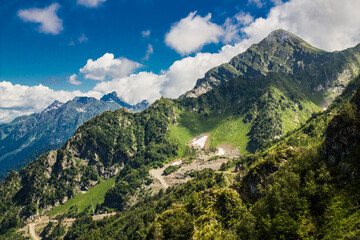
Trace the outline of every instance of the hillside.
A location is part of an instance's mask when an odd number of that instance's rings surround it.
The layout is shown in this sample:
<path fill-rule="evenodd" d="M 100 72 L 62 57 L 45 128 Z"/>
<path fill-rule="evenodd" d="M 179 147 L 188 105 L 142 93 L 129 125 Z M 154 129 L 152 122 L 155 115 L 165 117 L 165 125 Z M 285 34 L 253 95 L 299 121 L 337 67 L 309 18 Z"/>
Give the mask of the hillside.
<path fill-rule="evenodd" d="M 341 108 L 340 112 L 331 117 L 327 130 L 323 128 L 324 140 L 305 148 L 297 148 L 284 142 L 270 150 L 266 149 L 253 156 L 249 156 L 240 160 L 243 164 L 249 163 L 245 174 L 232 175 L 230 171 L 216 172 L 207 169 L 197 173 L 194 180 L 140 201 L 133 207 L 115 216 L 100 222 L 95 222 L 85 216 L 76 220 L 63 239 L 95 239 L 99 238 L 130 239 L 274 239 L 305 239 L 309 238 L 320 239 L 357 239 L 360 235 L 358 221 L 360 215 L 358 199 L 360 195 L 358 185 L 360 178 L 360 171 L 358 159 L 360 143 L 360 87 L 350 101 L 342 101 L 342 107 L 332 105 L 330 109 Z M 307 138 L 312 138 L 314 142 L 319 139 L 309 130 Z M 324 112 L 316 117 L 331 116 L 330 112 Z M 304 127 L 308 128 L 312 124 L 310 120 Z"/>
<path fill-rule="evenodd" d="M 133 111 L 141 111 L 149 105 L 142 103 L 132 106 L 123 101 L 113 101 L 112 98 L 118 98 L 115 92 L 105 95 L 100 101 L 94 98 L 82 97 L 77 97 L 65 103 L 57 101 L 54 102 L 41 112 L 26 116 L 22 116 L 15 119 L 11 122 L 7 124 L 0 125 L 0 179 L 6 176 L 11 170 L 19 170 L 44 153 L 58 148 L 67 140 L 72 136 L 77 128 L 86 121 L 105 111 L 112 111 L 122 107 L 127 107 Z"/>
<path fill-rule="evenodd" d="M 278 196 L 278 184 L 285 184 L 284 189 L 294 186 L 294 192 L 290 191 L 283 197 L 299 196 L 306 193 L 302 192 L 297 174 L 321 168 L 322 153 L 317 147 L 321 145 L 329 120 L 342 109 L 359 85 L 359 78 L 351 81 L 350 77 L 358 71 L 356 63 L 350 75 L 342 82 L 343 86 L 333 95 L 342 94 L 325 112 L 321 113 L 321 104 L 326 93 L 312 89 L 325 79 L 332 92 L 340 78 L 329 78 L 329 72 L 323 70 L 329 61 L 336 65 L 331 67 L 334 76 L 343 76 L 344 67 L 351 64 L 347 61 L 333 62 L 327 59 L 339 53 L 328 53 L 314 48 L 292 35 L 285 38 L 282 31 L 277 31 L 250 49 L 258 48 L 258 54 L 264 55 L 264 42 L 272 42 L 276 50 L 276 54 L 269 55 L 269 65 L 275 66 L 273 62 L 283 63 L 284 55 L 291 52 L 288 48 L 291 41 L 293 49 L 302 49 L 298 61 L 306 55 L 311 56 L 298 71 L 296 65 L 287 64 L 286 70 L 274 67 L 271 71 L 248 76 L 241 74 L 223 81 L 196 98 L 182 98 L 173 100 L 162 98 L 142 112 L 133 113 L 126 109 L 105 112 L 81 125 L 70 139 L 58 150 L 45 153 L 18 173 L 14 171 L 0 183 L 0 234 L 10 234 L 25 223 L 47 213 L 51 210 L 77 217 L 88 214 L 90 210 L 89 201 L 82 201 L 80 196 L 91 196 L 91 189 L 98 184 L 104 184 L 109 190 L 97 199 L 96 212 L 113 211 L 126 211 L 139 201 L 136 209 L 125 213 L 132 217 L 122 219 L 120 224 L 128 229 L 119 230 L 119 238 L 165 238 L 185 234 L 200 238 L 214 237 L 219 230 L 223 238 L 232 237 L 237 238 L 243 233 L 243 238 L 250 236 L 266 236 L 274 218 L 274 230 L 291 238 L 299 226 L 312 230 L 318 228 L 316 215 L 307 215 L 310 202 L 290 210 L 306 217 L 292 216 L 288 218 L 281 216 L 277 219 L 274 213 L 279 212 L 287 204 L 274 205 L 274 210 L 268 209 L 269 202 L 278 200 L 263 198 L 263 191 L 272 191 L 271 187 L 257 190 L 264 183 L 274 184 L 274 192 L 270 196 Z M 239 149 L 243 165 L 247 167 L 245 179 L 230 173 L 225 177 L 217 172 L 206 170 L 202 173 L 190 171 L 187 179 L 198 178 L 176 188 L 171 188 L 152 197 L 147 190 L 154 180 L 149 174 L 150 168 L 157 168 L 174 160 L 192 161 L 196 154 L 213 154 L 225 145 L 232 150 Z M 94 225 L 85 218 L 79 220 L 69 232 L 67 239 L 79 237 Z M 67 203 L 70 198 L 79 202 L 79 206 L 63 213 L 54 207 Z M 202 136 L 208 137 L 203 148 L 198 151 L 189 143 Z M 290 173 L 289 181 L 282 181 L 280 177 L 264 181 L 273 172 L 280 175 Z M 233 158 L 223 169 L 233 166 L 238 160 Z M 246 229 L 236 220 L 244 218 L 247 223 Z M 354 49 L 347 50 L 351 56 L 357 56 Z M 157 219 L 154 211 L 142 212 L 156 207 Z M 276 223 L 281 227 L 291 226 L 287 229 L 278 229 Z M 326 176 L 331 169 L 324 169 Z M 289 218 L 293 223 L 284 223 Z M 296 202 L 288 207 L 300 205 Z M 304 139 L 301 134 L 307 134 Z M 310 181 L 315 176 L 309 176 Z M 316 77 L 311 77 L 316 72 Z"/>

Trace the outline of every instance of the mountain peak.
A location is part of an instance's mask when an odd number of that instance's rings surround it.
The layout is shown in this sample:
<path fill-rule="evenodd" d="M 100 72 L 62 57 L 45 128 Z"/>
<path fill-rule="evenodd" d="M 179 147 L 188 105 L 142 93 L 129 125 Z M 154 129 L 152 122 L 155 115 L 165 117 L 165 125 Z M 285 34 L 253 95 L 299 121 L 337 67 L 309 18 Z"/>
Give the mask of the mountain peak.
<path fill-rule="evenodd" d="M 100 99 L 101 101 L 110 102 L 115 102 L 122 106 L 122 107 L 126 107 L 130 109 L 133 106 L 126 102 L 123 98 L 119 97 L 116 91 L 114 91 L 105 95 Z"/>
<path fill-rule="evenodd" d="M 301 47 L 306 49 L 310 51 L 314 52 L 323 51 L 314 47 L 304 40 L 292 33 L 282 29 L 277 29 L 279 30 L 275 30 L 272 32 L 257 45 L 266 45 L 267 48 L 269 44 L 272 45 L 282 46 L 285 45 L 289 45 L 293 47 L 297 47 L 301 46 Z"/>
<path fill-rule="evenodd" d="M 57 109 L 63 105 L 64 103 L 61 102 L 57 100 L 56 100 L 46 108 L 43 112 L 47 112 L 54 109 Z"/>
<path fill-rule="evenodd" d="M 300 38 L 295 35 L 283 29 L 278 29 L 273 31 L 264 39 L 271 38 L 277 38 L 281 39 L 286 38 L 298 38 L 296 39 Z"/>

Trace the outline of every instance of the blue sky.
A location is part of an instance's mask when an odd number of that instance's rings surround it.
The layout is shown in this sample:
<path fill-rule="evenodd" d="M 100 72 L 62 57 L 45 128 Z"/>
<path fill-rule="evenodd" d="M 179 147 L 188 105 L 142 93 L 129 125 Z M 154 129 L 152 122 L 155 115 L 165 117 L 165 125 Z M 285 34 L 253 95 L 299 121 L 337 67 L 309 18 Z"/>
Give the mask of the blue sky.
<path fill-rule="evenodd" d="M 222 1 L 208 0 L 185 0 L 179 1 L 147 0 L 39 0 L 35 1 L 21 0 L 3 0 L 0 7 L 0 122 L 8 122 L 17 116 L 41 111 L 54 100 L 65 101 L 81 95 L 99 98 L 104 94 L 116 90 L 119 95 L 132 104 L 147 98 L 151 103 L 162 96 L 174 98 L 191 89 L 199 78 L 211 68 L 228 61 L 265 37 L 272 31 L 281 28 L 296 34 L 315 46 L 329 51 L 338 50 L 353 46 L 360 42 L 360 16 L 357 11 L 360 7 L 360 1 L 356 0 L 226 0 Z"/>
<path fill-rule="evenodd" d="M 28 1 L 8 0 L 2 7 L 1 15 L 2 19 L 1 33 L 4 36 L 1 41 L 1 79 L 14 83 L 30 85 L 44 84 L 56 90 L 64 89 L 69 90 L 77 89 L 88 90 L 96 83 L 91 81 L 81 86 L 74 86 L 66 82 L 67 77 L 85 65 L 88 59 L 97 59 L 107 52 L 113 53 L 117 57 L 125 57 L 137 62 L 144 62 L 142 70 L 151 71 L 157 73 L 161 70 L 169 68 L 174 61 L 182 58 L 179 54 L 164 43 L 164 38 L 172 24 L 187 16 L 190 12 L 197 11 L 197 15 L 204 16 L 212 12 L 212 22 L 222 25 L 228 16 L 233 16 L 240 11 L 249 12 L 255 17 L 265 16 L 269 9 L 268 7 L 259 8 L 253 3 L 232 0 L 224 1 L 201 0 L 195 1 L 184 0 L 180 1 L 144 0 L 108 0 L 95 7 L 89 7 L 79 4 L 76 0 L 50 1 Z M 62 21 L 63 30 L 49 34 L 38 31 L 40 23 L 25 22 L 17 15 L 20 9 L 45 8 L 54 3 L 59 3 L 59 8 L 56 13 Z M 202 50 L 211 52 L 218 51 L 222 43 L 205 46 Z M 147 61 L 143 60 L 149 44 L 153 47 L 154 52 Z M 151 31 L 149 36 L 142 37 L 142 31 Z M 83 36 L 81 43 L 79 39 Z"/>

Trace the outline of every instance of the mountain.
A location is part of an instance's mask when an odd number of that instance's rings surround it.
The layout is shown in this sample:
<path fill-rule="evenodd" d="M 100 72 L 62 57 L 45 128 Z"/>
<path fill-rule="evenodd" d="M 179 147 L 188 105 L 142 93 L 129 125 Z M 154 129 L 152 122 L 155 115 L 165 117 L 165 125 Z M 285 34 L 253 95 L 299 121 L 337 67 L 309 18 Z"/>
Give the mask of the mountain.
<path fill-rule="evenodd" d="M 105 111 L 112 111 L 122 107 L 127 107 L 134 111 L 140 111 L 148 107 L 148 103 L 144 101 L 133 106 L 128 104 L 116 96 L 118 95 L 114 92 L 104 96 L 99 100 L 87 97 L 77 97 L 65 103 L 55 101 L 40 113 L 36 113 L 29 116 L 22 116 L 14 119 L 11 123 L 0 125 L 0 175 L 5 176 L 10 169 L 18 170 L 25 166 L 30 162 L 42 154 L 51 150 L 59 148 L 63 143 L 73 135 L 78 126 L 88 120 Z"/>
<path fill-rule="evenodd" d="M 252 45 L 249 49 L 235 57 L 228 63 L 223 64 L 210 70 L 206 73 L 204 78 L 198 80 L 193 90 L 186 93 L 185 97 L 196 97 L 238 76 L 254 77 L 265 76 L 271 72 L 275 72 L 285 74 L 292 78 L 317 98 L 318 104 L 322 104 L 329 105 L 330 101 L 326 101 L 330 97 L 332 99 L 343 91 L 349 81 L 359 73 L 360 60 L 360 44 L 354 47 L 342 51 L 328 52 L 315 48 L 300 38 L 284 30 L 278 30 L 273 32 L 263 40 L 257 44 Z"/>
<path fill-rule="evenodd" d="M 113 102 L 117 103 L 122 107 L 127 107 L 129 109 L 133 106 L 131 105 L 126 102 L 120 97 L 118 97 L 117 92 L 114 91 L 114 92 L 109 93 L 103 96 L 100 100 L 106 102 L 111 102 L 109 103 Z"/>
<path fill-rule="evenodd" d="M 112 102 L 118 103 L 121 107 L 125 107 L 134 112 L 141 111 L 145 109 L 150 105 L 148 101 L 146 100 L 144 100 L 134 105 L 131 105 L 127 103 L 127 102 L 117 95 L 118 94 L 114 91 L 103 96 L 100 100 L 111 103 Z"/>
<path fill-rule="evenodd" d="M 291 238 L 310 237 L 313 233 L 325 235 L 330 225 L 336 226 L 337 222 L 330 223 L 326 217 L 332 218 L 336 211 L 338 194 L 334 197 L 329 189 L 341 190 L 336 180 L 347 177 L 336 172 L 337 166 L 328 168 L 327 151 L 322 144 L 330 139 L 326 130 L 334 115 L 340 114 L 360 84 L 360 78 L 343 80 L 344 86 L 336 85 L 346 66 L 353 66 L 354 75 L 358 70 L 355 59 L 347 56 L 357 56 L 357 47 L 342 53 L 343 58 L 333 58 L 337 53 L 329 53 L 313 48 L 295 36 L 276 31 L 264 40 L 250 49 L 258 49 L 257 56 L 267 56 L 264 41 L 277 50 L 269 56 L 272 71 L 260 73 L 254 70 L 251 76 L 240 74 L 216 84 L 197 97 L 188 97 L 173 100 L 164 98 L 157 101 L 144 111 L 133 113 L 126 108 L 100 114 L 81 125 L 74 134 L 60 149 L 43 154 L 18 173 L 14 171 L 0 183 L 0 235 L 10 236 L 16 228 L 44 214 L 78 217 L 65 239 L 90 239 L 88 234 L 109 234 L 113 231 L 119 239 L 169 238 L 215 238 L 217 234 L 223 238 Z M 195 160 L 199 163 L 215 161 L 218 157 L 215 152 L 222 147 L 240 152 L 230 161 L 224 158 L 223 170 L 239 164 L 240 174 L 220 174 L 211 170 L 197 171 L 197 166 L 180 175 L 181 168 L 172 166 L 168 172 L 174 171 L 174 178 L 185 184 L 175 187 L 171 187 L 151 197 L 150 185 L 158 180 L 148 170 L 161 167 L 175 160 L 189 164 Z M 328 89 L 338 89 L 341 95 L 323 112 L 321 103 L 326 99 L 325 93 L 316 86 L 323 81 L 327 82 Z M 96 212 L 117 210 L 122 213 L 97 225 L 88 216 L 92 204 Z M 353 114 L 359 110 L 352 99 L 349 109 L 340 122 L 349 121 L 348 133 L 358 118 Z M 354 141 L 354 146 L 338 144 L 337 149 L 345 148 L 342 161 L 347 164 L 346 156 L 357 156 L 351 152 L 357 149 L 357 139 L 356 135 L 345 142 Z M 206 136 L 203 151 L 189 145 Z M 303 63 L 282 65 L 287 55 L 291 61 L 303 59 Z M 50 233 L 54 226 L 58 233 L 63 227 L 61 223 L 47 227 Z M 334 133 L 333 142 L 342 141 L 341 134 Z M 304 49 L 294 56 L 293 49 Z M 352 206 L 357 207 L 356 202 L 351 200 L 349 210 Z M 341 124 L 336 124 L 333 130 L 340 130 Z M 348 213 L 339 211 L 340 216 Z M 260 69 L 254 62 L 254 69 Z M 336 80 L 328 76 L 337 76 Z M 239 55 L 239 60 L 246 57 Z"/>
<path fill-rule="evenodd" d="M 130 110 L 136 112 L 141 111 L 147 108 L 148 106 L 149 108 L 150 103 L 146 100 L 144 100 L 134 105 L 130 108 Z"/>
<path fill-rule="evenodd" d="M 313 116 L 307 123 L 289 135 L 254 155 L 249 155 L 223 166 L 221 173 L 206 169 L 197 173 L 192 180 L 145 198 L 132 207 L 108 219 L 96 222 L 86 215 L 78 218 L 65 234 L 64 239 L 95 239 L 100 238 L 131 239 L 276 239 L 358 239 L 360 233 L 358 225 L 360 213 L 359 195 L 360 166 L 358 157 L 360 153 L 360 89 L 352 86 L 324 112 Z M 233 173 L 234 165 L 246 166 L 238 173 Z M 301 133 L 308 143 L 298 137 Z M 360 85 L 360 77 L 358 77 L 356 86 Z M 45 231 L 54 232 L 54 227 Z M 319 130 L 323 134 L 316 134 Z"/>
<path fill-rule="evenodd" d="M 304 239 L 308 238 L 321 239 L 357 239 L 359 235 L 358 221 L 360 214 L 358 199 L 360 195 L 358 184 L 360 180 L 359 150 L 360 146 L 360 88 L 351 87 L 324 112 L 313 116 L 308 122 L 288 136 L 254 155 L 249 155 L 223 166 L 221 173 L 206 169 L 197 173 L 192 180 L 145 198 L 132 207 L 108 219 L 94 222 L 90 216 L 79 216 L 65 235 L 63 239 L 93 239 L 100 238 L 131 239 L 266 239 Z M 50 225 L 41 233 L 50 236 L 63 236 L 55 231 L 61 224 Z M 238 174 L 231 171 L 238 164 L 245 166 Z M 303 133 L 307 144 L 297 137 Z M 325 128 L 322 123 L 324 119 L 328 119 Z M 360 78 L 356 79 L 358 87 Z"/>

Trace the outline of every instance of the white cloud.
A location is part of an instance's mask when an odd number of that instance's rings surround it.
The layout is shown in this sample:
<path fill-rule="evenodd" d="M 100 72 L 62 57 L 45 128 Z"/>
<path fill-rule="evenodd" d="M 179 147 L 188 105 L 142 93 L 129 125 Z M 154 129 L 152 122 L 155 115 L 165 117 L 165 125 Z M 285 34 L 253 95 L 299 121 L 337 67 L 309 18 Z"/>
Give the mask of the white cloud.
<path fill-rule="evenodd" d="M 281 28 L 289 31 L 299 36 L 314 46 L 330 51 L 339 50 L 353 46 L 360 42 L 360 15 L 357 10 L 360 9 L 360 1 L 356 0 L 346 0 L 342 1 L 334 0 L 314 0 L 310 1 L 296 0 L 292 0 L 281 5 L 273 7 L 266 18 L 259 18 L 241 30 L 254 42 L 259 41 L 266 36 L 272 31 Z"/>
<path fill-rule="evenodd" d="M 104 94 L 115 91 L 126 101 L 131 104 L 135 104 L 142 100 L 146 99 L 152 102 L 161 97 L 160 93 L 162 88 L 162 84 L 165 80 L 166 76 L 162 75 L 158 75 L 151 72 L 142 72 L 125 77 L 114 79 L 115 80 L 98 83 L 93 90 Z"/>
<path fill-rule="evenodd" d="M 145 55 L 142 60 L 145 61 L 147 61 L 149 59 L 150 55 L 152 55 L 154 51 L 153 48 L 152 44 L 148 44 L 148 47 Z"/>
<path fill-rule="evenodd" d="M 32 86 L 26 86 L 17 84 L 13 85 L 13 84 L 9 82 L 4 81 L 0 83 L 0 122 L 7 122 L 18 116 L 30 114 L 36 112 L 40 112 L 49 105 L 55 100 L 58 100 L 62 102 L 68 101 L 76 96 L 91 96 L 99 98 L 100 96 L 98 92 L 93 92 L 83 93 L 79 91 L 55 91 L 47 87 L 42 85 Z"/>
<path fill-rule="evenodd" d="M 163 96 L 173 98 L 177 97 L 194 87 L 197 79 L 203 77 L 206 72 L 211 68 L 219 65 L 230 60 L 234 56 L 245 50 L 251 43 L 247 40 L 244 41 L 233 46 L 228 45 L 223 47 L 218 53 L 198 53 L 193 57 L 187 57 L 173 63 L 168 70 L 162 71 L 159 75 L 151 72 L 142 72 L 125 77 L 118 78 L 108 81 L 98 83 L 93 90 L 102 94 L 114 91 L 117 91 L 122 98 L 131 104 L 134 104 L 146 98 L 150 103 Z"/>
<path fill-rule="evenodd" d="M 78 40 L 80 44 L 84 42 L 87 42 L 88 40 L 89 39 L 85 36 L 84 32 L 78 39 Z"/>
<path fill-rule="evenodd" d="M 38 30 L 40 32 L 48 34 L 54 34 L 54 35 L 58 34 L 63 30 L 62 19 L 59 19 L 56 13 L 60 6 L 58 3 L 54 3 L 49 6 L 45 8 L 34 8 L 22 10 L 19 10 L 17 14 L 23 21 L 28 22 L 40 23 Z"/>
<path fill-rule="evenodd" d="M 80 72 L 84 74 L 86 79 L 101 80 L 105 80 L 107 76 L 112 79 L 126 76 L 134 72 L 134 71 L 142 66 L 141 64 L 130 60 L 125 58 L 117 58 L 115 59 L 113 53 L 105 53 L 104 55 L 96 60 L 89 59 L 84 67 L 80 69 Z"/>
<path fill-rule="evenodd" d="M 231 58 L 240 53 L 244 51 L 249 45 L 246 41 L 232 46 L 229 45 L 225 46 L 217 53 L 198 53 L 193 57 L 187 57 L 173 63 L 168 70 L 163 72 L 167 81 L 163 83 L 161 91 L 161 95 L 168 97 L 174 98 L 179 96 L 187 91 L 192 89 L 195 84 L 197 79 L 204 77 L 204 74 L 210 69 L 223 63 L 230 61 Z"/>
<path fill-rule="evenodd" d="M 97 7 L 102 3 L 106 2 L 106 0 L 77 0 L 77 4 L 85 6 L 91 8 L 95 8 Z"/>
<path fill-rule="evenodd" d="M 165 38 L 165 42 L 168 46 L 172 48 L 182 55 L 186 55 L 199 50 L 205 45 L 211 43 L 217 43 L 220 41 L 220 37 L 223 35 L 223 31 L 222 27 L 210 22 L 211 16 L 210 12 L 207 16 L 203 17 L 196 15 L 196 12 L 191 12 L 187 17 L 182 19 L 178 22 L 172 25 L 170 31 L 166 34 Z"/>
<path fill-rule="evenodd" d="M 151 33 L 151 31 L 149 30 L 145 30 L 141 32 L 142 37 L 145 37 L 143 38 L 148 37 L 149 37 Z"/>
<path fill-rule="evenodd" d="M 224 24 L 223 23 L 224 34 L 222 40 L 222 42 L 226 43 L 239 42 L 240 38 L 239 34 L 244 26 L 248 25 L 254 21 L 253 17 L 248 13 L 241 12 L 230 18 L 227 18 Z"/>
<path fill-rule="evenodd" d="M 80 85 L 81 83 L 81 82 L 77 80 L 77 76 L 78 78 L 77 74 L 73 74 L 68 78 L 68 82 L 71 84 L 76 85 Z"/>

